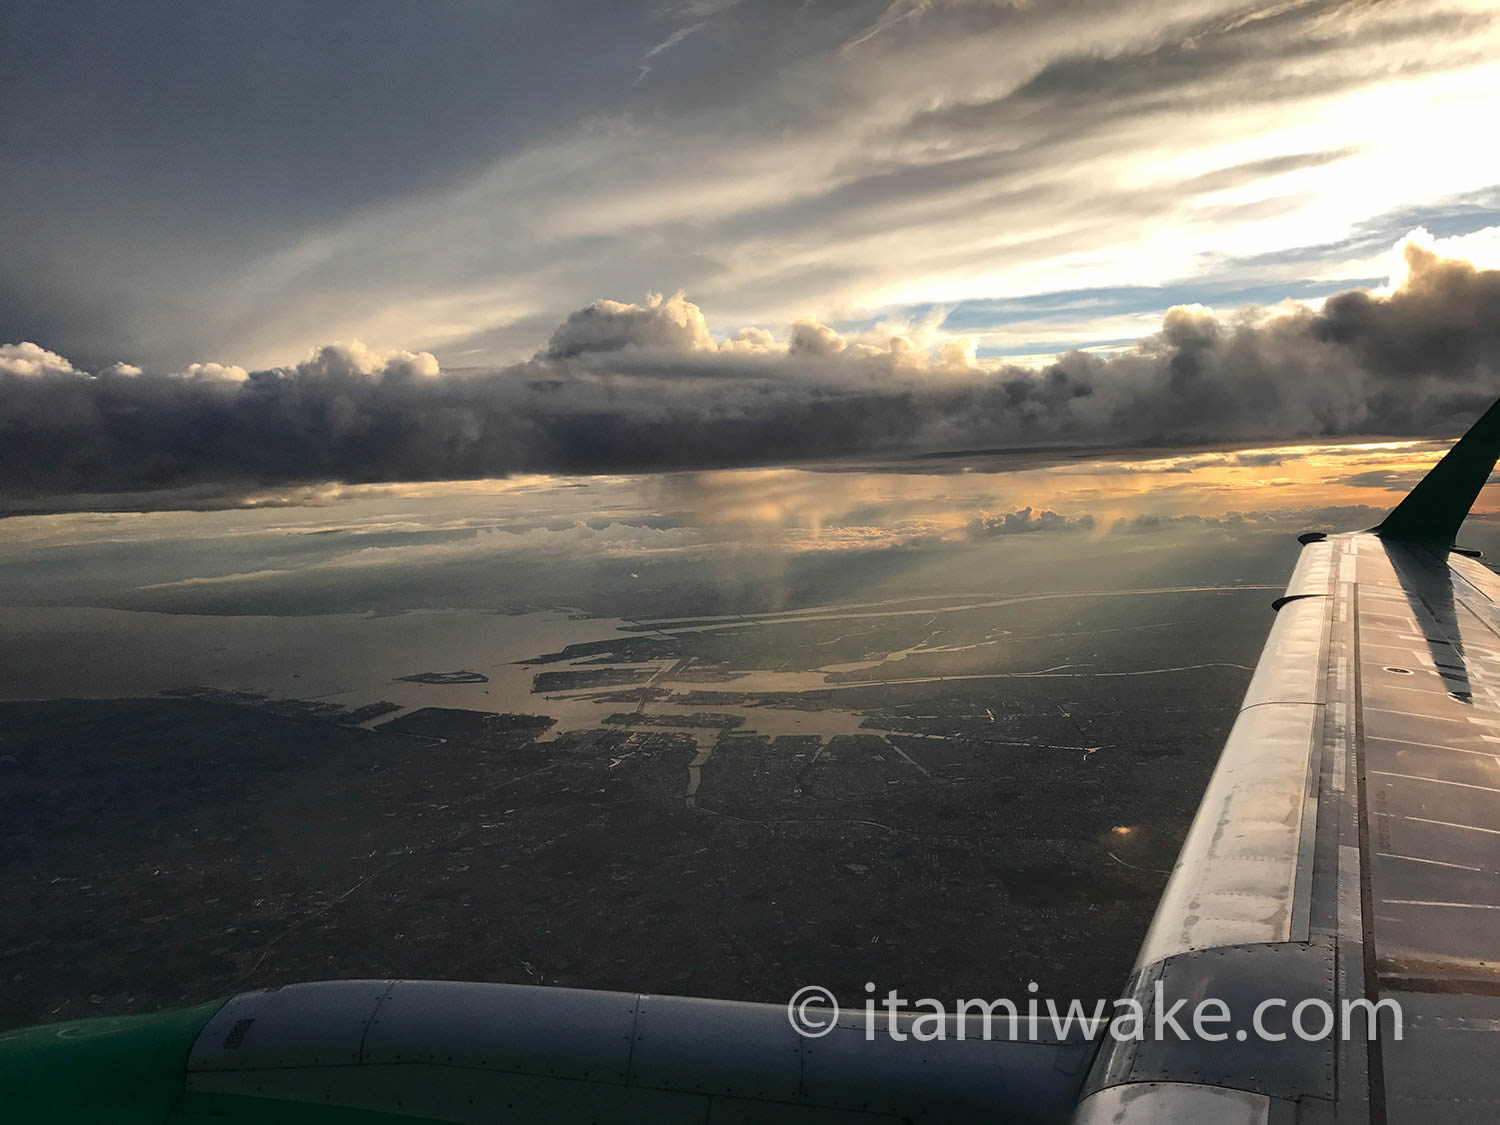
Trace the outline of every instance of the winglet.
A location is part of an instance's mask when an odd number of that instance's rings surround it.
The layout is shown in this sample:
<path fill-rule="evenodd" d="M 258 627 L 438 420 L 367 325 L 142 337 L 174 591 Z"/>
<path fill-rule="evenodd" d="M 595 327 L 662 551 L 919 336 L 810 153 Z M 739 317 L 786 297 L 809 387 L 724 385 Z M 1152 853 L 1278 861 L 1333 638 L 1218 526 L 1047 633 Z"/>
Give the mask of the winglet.
<path fill-rule="evenodd" d="M 1487 410 L 1374 531 L 1385 539 L 1407 542 L 1417 542 L 1451 547 L 1459 528 L 1500 457 L 1500 400 Z"/>

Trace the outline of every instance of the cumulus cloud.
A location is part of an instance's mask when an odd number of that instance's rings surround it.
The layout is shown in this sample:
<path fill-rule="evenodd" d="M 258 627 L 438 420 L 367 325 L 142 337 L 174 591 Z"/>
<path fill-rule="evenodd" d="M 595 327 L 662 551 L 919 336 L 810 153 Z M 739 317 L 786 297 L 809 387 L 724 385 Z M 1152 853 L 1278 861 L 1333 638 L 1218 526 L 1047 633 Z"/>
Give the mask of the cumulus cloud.
<path fill-rule="evenodd" d="M 1453 435 L 1500 393 L 1500 274 L 1414 246 L 1406 250 L 1407 278 L 1387 297 L 1357 290 L 1333 296 L 1321 307 L 1222 316 L 1197 305 L 1171 309 L 1157 334 L 1117 353 L 1068 353 L 1046 367 L 976 366 L 966 344 L 916 329 L 847 338 L 813 319 L 792 325 L 784 342 L 757 328 L 716 343 L 701 309 L 680 294 L 636 304 L 600 301 L 568 317 L 534 358 L 502 369 L 441 372 L 430 353 L 376 351 L 356 342 L 320 348 L 299 364 L 238 374 L 230 367 L 202 364 L 176 376 L 88 374 L 33 343 L 0 349 L 0 491 L 12 497 L 202 486 L 477 478 L 523 471 L 607 472 L 765 464 L 836 457 L 1061 445 L 1185 447 L 1213 442 L 1362 434 Z M 1048 514 L 1029 513 L 1017 529 Z"/>
<path fill-rule="evenodd" d="M 335 343 L 318 348 L 310 358 L 292 368 L 273 368 L 271 374 L 303 378 L 347 379 L 372 378 L 383 380 L 435 376 L 439 374 L 438 362 L 430 352 L 414 353 L 400 350 L 380 351 L 368 347 L 359 340 L 346 343 Z"/>
<path fill-rule="evenodd" d="M 939 367 L 949 370 L 970 370 L 978 367 L 977 352 L 977 341 L 972 337 L 947 340 L 941 346 L 938 356 Z"/>
<path fill-rule="evenodd" d="M 32 342 L 0 345 L 0 375 L 27 378 L 78 374 L 72 364 L 61 355 L 47 350 Z"/>
<path fill-rule="evenodd" d="M 773 353 L 779 347 L 775 337 L 769 330 L 756 327 L 747 327 L 739 330 L 731 337 L 720 344 L 718 350 L 728 354 L 738 354 L 763 355 Z"/>
<path fill-rule="evenodd" d="M 1014 511 L 996 514 L 983 514 L 970 521 L 966 529 L 969 537 L 973 539 L 1032 532 L 1055 531 L 1090 530 L 1095 526 L 1093 517 L 1087 514 L 1077 517 L 1069 517 L 1051 510 L 1036 510 L 1028 506 Z"/>
<path fill-rule="evenodd" d="M 610 300 L 600 300 L 571 314 L 553 333 L 541 356 L 550 359 L 567 359 L 586 354 L 634 348 L 665 352 L 714 351 L 716 347 L 701 309 L 679 292 L 668 298 L 652 293 L 644 304 L 633 304 Z"/>
<path fill-rule="evenodd" d="M 246 369 L 237 365 L 228 365 L 212 362 L 190 364 L 180 375 L 185 378 L 196 379 L 221 380 L 235 382 L 242 381 L 249 377 Z M 135 374 L 141 374 L 138 369 Z"/>
<path fill-rule="evenodd" d="M 845 339 L 831 328 L 810 318 L 803 318 L 793 326 L 789 347 L 790 354 L 804 354 L 818 356 L 828 356 L 843 351 L 846 347 Z"/>

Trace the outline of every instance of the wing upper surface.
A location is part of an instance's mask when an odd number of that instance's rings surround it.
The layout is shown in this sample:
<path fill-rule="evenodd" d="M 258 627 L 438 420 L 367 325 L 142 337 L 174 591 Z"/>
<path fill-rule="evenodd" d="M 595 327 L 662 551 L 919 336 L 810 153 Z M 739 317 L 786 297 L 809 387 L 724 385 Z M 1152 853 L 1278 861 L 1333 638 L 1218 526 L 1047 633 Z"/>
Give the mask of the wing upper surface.
<path fill-rule="evenodd" d="M 1138 962 L 1131 990 L 1144 998 L 1150 983 L 1175 980 L 1180 991 L 1243 1003 L 1323 1001 L 1341 1022 L 1348 1003 L 1392 1001 L 1401 1009 L 1401 1036 L 1388 1018 L 1368 1041 L 1364 1012 L 1354 1008 L 1350 1038 L 1225 1049 L 1204 1042 L 1105 1044 L 1078 1121 L 1197 1121 L 1180 1089 L 1164 1095 L 1162 1081 L 1237 1092 L 1237 1109 L 1260 1121 L 1470 1122 L 1500 1116 L 1500 829 L 1500 579 L 1479 563 L 1443 549 L 1358 533 L 1307 545 Z M 1252 965 L 1237 975 L 1224 971 L 1230 961 Z"/>
<path fill-rule="evenodd" d="M 1495 575 L 1471 560 L 1421 547 L 1356 537 L 1346 547 L 1353 559 L 1357 618 L 1364 811 L 1369 824 L 1367 918 L 1373 991 L 1400 1003 L 1405 1023 L 1403 1040 L 1381 1043 L 1383 1090 L 1388 1121 L 1500 1120 L 1500 953 L 1500 634 L 1496 630 Z"/>

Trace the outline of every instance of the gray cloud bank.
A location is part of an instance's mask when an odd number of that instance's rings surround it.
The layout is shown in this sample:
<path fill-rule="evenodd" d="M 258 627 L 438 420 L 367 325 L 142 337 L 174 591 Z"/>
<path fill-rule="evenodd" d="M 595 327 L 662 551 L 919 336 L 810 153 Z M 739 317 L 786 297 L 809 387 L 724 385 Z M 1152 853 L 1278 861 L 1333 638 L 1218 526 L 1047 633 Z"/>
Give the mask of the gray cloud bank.
<path fill-rule="evenodd" d="M 1244 512 L 1233 511 L 1220 515 L 1185 514 L 1177 515 L 1142 514 L 1132 517 L 1119 517 L 1106 524 L 1088 513 L 1070 517 L 1051 510 L 1034 511 L 1030 506 L 1010 512 L 979 515 L 966 526 L 966 535 L 972 541 L 1019 533 L 1038 532 L 1093 532 L 1098 526 L 1110 534 L 1136 534 L 1188 530 L 1219 529 L 1227 531 L 1256 530 L 1288 531 L 1322 527 L 1350 527 L 1373 524 L 1386 514 L 1387 510 L 1365 505 L 1341 505 L 1310 508 L 1286 508 Z"/>
<path fill-rule="evenodd" d="M 69 494 L 293 484 L 322 481 L 379 482 L 477 478 L 524 472 L 616 472 L 754 465 L 842 457 L 1056 445 L 1173 445 L 1310 436 L 1454 433 L 1500 393 L 1500 274 L 1407 246 L 1408 279 L 1389 297 L 1354 290 L 1330 298 L 1322 308 L 1221 317 L 1197 306 L 1170 309 L 1158 334 L 1116 354 L 1068 353 L 1044 368 L 977 367 L 961 342 L 933 340 L 929 329 L 846 340 L 827 326 L 804 320 L 781 340 L 758 328 L 715 341 L 700 309 L 680 295 L 635 305 L 603 300 L 568 317 L 534 358 L 499 370 L 442 372 L 428 353 L 376 352 L 357 344 L 329 345 L 295 366 L 249 372 L 222 364 L 197 364 L 175 374 L 150 373 L 122 363 L 91 373 L 32 343 L 0 346 L 0 495 L 12 500 Z"/>

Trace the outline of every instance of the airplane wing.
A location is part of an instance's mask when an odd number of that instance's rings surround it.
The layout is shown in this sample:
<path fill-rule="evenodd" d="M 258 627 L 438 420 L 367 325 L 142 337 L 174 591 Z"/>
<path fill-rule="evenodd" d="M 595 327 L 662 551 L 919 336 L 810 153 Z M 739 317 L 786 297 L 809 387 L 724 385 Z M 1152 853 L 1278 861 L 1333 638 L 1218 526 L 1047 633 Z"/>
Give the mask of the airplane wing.
<path fill-rule="evenodd" d="M 949 1015 L 941 1039 L 871 1034 L 864 1011 L 846 1012 L 817 1035 L 798 1034 L 779 1005 L 458 982 L 339 981 L 256 991 L 181 1012 L 50 1025 L 0 1035 L 0 1102 L 6 1122 L 546 1122 L 842 1125 L 992 1121 L 1087 1125 L 1471 1122 L 1500 1119 L 1500 598 L 1500 579 L 1452 544 L 1500 449 L 1498 402 L 1377 529 L 1342 536 L 1304 535 L 1304 548 L 1240 711 L 1108 1030 L 999 1018 L 986 1029 Z"/>
<path fill-rule="evenodd" d="M 1247 694 L 1139 956 L 1129 992 L 1145 1004 L 1215 996 L 1232 1008 L 1234 1020 L 1210 1027 L 1227 1040 L 1146 1036 L 1138 1042 L 1105 1037 L 1076 1121 L 1082 1125 L 1172 1121 L 1441 1123 L 1500 1120 L 1500 716 L 1500 578 L 1452 546 L 1458 528 L 1494 467 L 1500 444 L 1500 407 L 1496 403 L 1377 529 L 1342 536 L 1309 535 Z M 1333 1034 L 1314 1039 L 1299 1035 L 1290 1018 L 1303 1003 L 1303 1031 L 1318 1031 L 1325 1006 L 1335 1020 Z M 1266 1002 L 1263 1032 L 1252 1025 L 1254 1010 Z"/>

